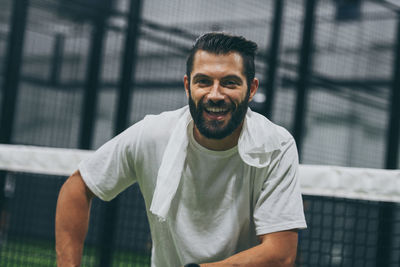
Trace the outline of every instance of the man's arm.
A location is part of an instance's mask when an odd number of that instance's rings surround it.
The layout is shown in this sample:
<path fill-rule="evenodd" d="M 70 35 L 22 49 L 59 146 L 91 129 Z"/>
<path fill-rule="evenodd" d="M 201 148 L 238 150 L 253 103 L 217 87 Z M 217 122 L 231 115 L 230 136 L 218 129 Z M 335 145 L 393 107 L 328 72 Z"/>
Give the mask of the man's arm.
<path fill-rule="evenodd" d="M 297 249 L 298 235 L 297 230 L 290 230 L 263 235 L 259 237 L 261 242 L 259 245 L 234 255 L 222 261 L 213 263 L 201 264 L 200 267 L 225 267 L 234 266 L 241 267 L 239 266 L 254 267 L 293 267 L 295 261 Z"/>
<path fill-rule="evenodd" d="M 88 227 L 90 211 L 91 201 L 94 195 L 87 187 L 82 179 L 80 172 L 76 171 L 73 175 L 70 176 L 61 188 L 58 199 L 56 213 L 56 225 L 55 229 L 56 237 L 56 242 L 57 264 L 59 267 L 74 266 L 80 266 L 83 248 L 83 244 L 85 239 Z"/>

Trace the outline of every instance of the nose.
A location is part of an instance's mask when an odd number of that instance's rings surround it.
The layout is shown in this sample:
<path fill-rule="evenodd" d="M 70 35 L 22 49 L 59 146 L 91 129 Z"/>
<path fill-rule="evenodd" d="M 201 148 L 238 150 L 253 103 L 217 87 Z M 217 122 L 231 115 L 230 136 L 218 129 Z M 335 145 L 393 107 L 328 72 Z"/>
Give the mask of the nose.
<path fill-rule="evenodd" d="M 215 82 L 211 88 L 211 89 L 208 95 L 208 100 L 210 100 L 214 102 L 220 102 L 218 101 L 224 100 L 224 96 L 221 91 L 221 88 L 218 82 Z"/>

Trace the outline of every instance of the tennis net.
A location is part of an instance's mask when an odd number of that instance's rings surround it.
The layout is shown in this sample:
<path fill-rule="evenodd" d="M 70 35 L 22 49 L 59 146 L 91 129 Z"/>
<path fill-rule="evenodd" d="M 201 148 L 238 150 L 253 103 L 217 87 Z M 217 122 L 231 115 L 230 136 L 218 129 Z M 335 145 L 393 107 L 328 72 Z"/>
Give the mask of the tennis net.
<path fill-rule="evenodd" d="M 308 229 L 300 232 L 299 248 L 296 266 L 358 266 L 362 267 L 375 266 L 400 266 L 400 170 L 363 169 L 332 166 L 300 165 L 300 178 Z M 55 266 L 54 239 L 54 220 L 56 201 L 59 189 L 65 180 L 77 167 L 79 161 L 90 155 L 92 151 L 43 147 L 12 145 L 0 145 L 0 219 L 0 256 L 1 266 Z M 104 202 L 95 199 L 91 212 L 91 221 L 86 242 L 82 266 L 105 266 L 103 257 L 108 257 L 110 266 L 150 266 L 151 240 L 143 200 L 136 184 L 118 197 L 119 201 L 116 206 L 114 229 L 106 229 L 110 224 L 105 223 L 107 210 Z M 111 242 L 104 242 L 106 233 L 112 233 Z"/>

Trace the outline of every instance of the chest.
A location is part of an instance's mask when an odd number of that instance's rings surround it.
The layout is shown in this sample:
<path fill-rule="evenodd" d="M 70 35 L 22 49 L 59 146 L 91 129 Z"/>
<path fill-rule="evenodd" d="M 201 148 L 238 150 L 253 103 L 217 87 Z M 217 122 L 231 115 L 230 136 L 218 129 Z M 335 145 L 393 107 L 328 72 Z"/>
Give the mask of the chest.
<path fill-rule="evenodd" d="M 196 155 L 188 156 L 185 163 L 182 175 L 181 183 L 179 189 L 181 202 L 189 209 L 198 211 L 204 214 L 213 213 L 220 209 L 226 209 L 236 204 L 245 198 L 249 198 L 250 188 L 248 168 L 243 164 L 238 156 L 223 158 L 199 158 Z"/>

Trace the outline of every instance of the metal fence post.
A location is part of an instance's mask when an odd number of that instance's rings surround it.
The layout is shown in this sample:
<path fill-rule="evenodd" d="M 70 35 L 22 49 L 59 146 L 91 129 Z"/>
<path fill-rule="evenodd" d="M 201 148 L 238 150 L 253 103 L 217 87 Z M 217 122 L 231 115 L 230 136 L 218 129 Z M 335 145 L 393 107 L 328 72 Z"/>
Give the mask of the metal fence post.
<path fill-rule="evenodd" d="M 131 94 L 132 86 L 134 86 L 137 55 L 137 49 L 140 32 L 139 28 L 141 19 L 141 14 L 142 0 L 131 0 L 128 21 L 128 27 L 124 47 L 124 53 L 122 61 L 122 68 L 119 86 L 118 96 L 117 111 L 115 119 L 115 127 L 114 133 L 118 134 L 124 130 L 128 126 L 129 120 L 129 110 L 131 99 Z"/>
<path fill-rule="evenodd" d="M 5 61 L 4 79 L 2 88 L 3 90 L 3 94 L 1 106 L 0 135 L 0 143 L 9 143 L 11 140 L 15 116 L 15 110 L 17 99 L 21 65 L 23 52 L 24 39 L 29 1 L 27 0 L 15 0 L 13 3 L 13 11 L 10 24 L 11 28 L 7 44 L 7 51 Z"/>
<path fill-rule="evenodd" d="M 12 13 L 10 24 L 11 25 L 7 43 L 7 52 L 5 56 L 5 65 L 3 76 L 4 78 L 2 86 L 3 94 L 1 103 L 0 126 L 0 143 L 10 143 L 11 141 L 15 118 L 15 109 L 17 100 L 21 66 L 23 52 L 25 31 L 26 27 L 29 4 L 29 0 L 13 0 Z M 6 176 L 6 172 L 0 170 L 0 218 L 2 215 L 2 209 L 3 211 L 5 201 L 4 190 Z"/>
<path fill-rule="evenodd" d="M 315 11 L 317 3 L 317 0 L 305 0 L 305 13 L 304 20 L 302 46 L 300 52 L 300 62 L 298 65 L 297 97 L 295 112 L 294 124 L 293 131 L 293 135 L 296 141 L 298 150 L 301 156 L 301 151 L 303 139 L 305 124 L 306 109 L 307 95 L 307 91 L 312 70 L 312 63 L 313 43 L 314 29 Z"/>
<path fill-rule="evenodd" d="M 85 87 L 82 109 L 83 118 L 81 119 L 80 132 L 79 147 L 82 149 L 89 149 L 91 148 L 94 132 L 95 115 L 97 104 L 98 92 L 101 81 L 102 53 L 103 51 L 106 22 L 106 17 L 104 12 L 96 11 L 99 13 L 94 15 L 94 28 L 92 32 L 89 50 L 89 54 L 87 74 L 85 83 Z"/>
<path fill-rule="evenodd" d="M 398 169 L 399 150 L 400 128 L 400 10 L 397 14 L 397 34 L 396 38 L 397 42 L 394 48 L 393 67 L 393 78 L 391 90 L 390 105 L 389 125 L 387 142 L 386 151 L 385 167 L 388 169 Z"/>
<path fill-rule="evenodd" d="M 267 61 L 268 66 L 266 70 L 266 100 L 263 113 L 266 117 L 271 118 L 273 109 L 274 98 L 275 94 L 276 74 L 278 67 L 278 59 L 280 43 L 281 31 L 282 20 L 283 14 L 284 0 L 275 0 L 274 9 L 274 21 L 271 25 L 272 29 L 270 38 L 271 42 L 269 52 L 269 54 L 267 58 L 268 62 Z"/>
<path fill-rule="evenodd" d="M 65 35 L 61 33 L 57 33 L 54 38 L 54 42 L 52 58 L 51 63 L 51 69 L 49 79 L 51 84 L 54 85 L 58 85 L 60 81 L 61 70 L 62 66 L 63 58 L 63 53 L 65 41 Z"/>
<path fill-rule="evenodd" d="M 389 118 L 386 151 L 385 168 L 390 169 L 398 169 L 399 140 L 400 130 L 400 11 L 397 15 L 398 20 L 397 25 L 396 39 L 397 41 L 394 52 L 393 77 L 391 90 Z M 393 225 L 395 207 L 393 203 L 384 203 L 386 202 L 380 204 L 379 209 L 378 243 L 376 258 L 376 267 L 385 266 L 389 266 L 392 254 L 391 248 L 393 240 L 392 236 L 394 224 Z"/>
<path fill-rule="evenodd" d="M 137 49 L 140 29 L 139 28 L 140 24 L 142 1 L 140 0 L 131 0 L 128 17 L 128 27 L 126 33 L 123 56 L 122 55 L 121 73 L 117 101 L 117 111 L 115 119 L 115 124 L 114 133 L 116 135 L 123 131 L 128 125 L 129 119 L 129 110 L 131 99 L 131 91 L 135 78 L 135 70 L 137 58 Z M 106 204 L 105 210 L 103 235 L 101 241 L 100 267 L 106 267 L 111 266 L 114 242 L 115 229 L 118 218 L 119 197 Z"/>

